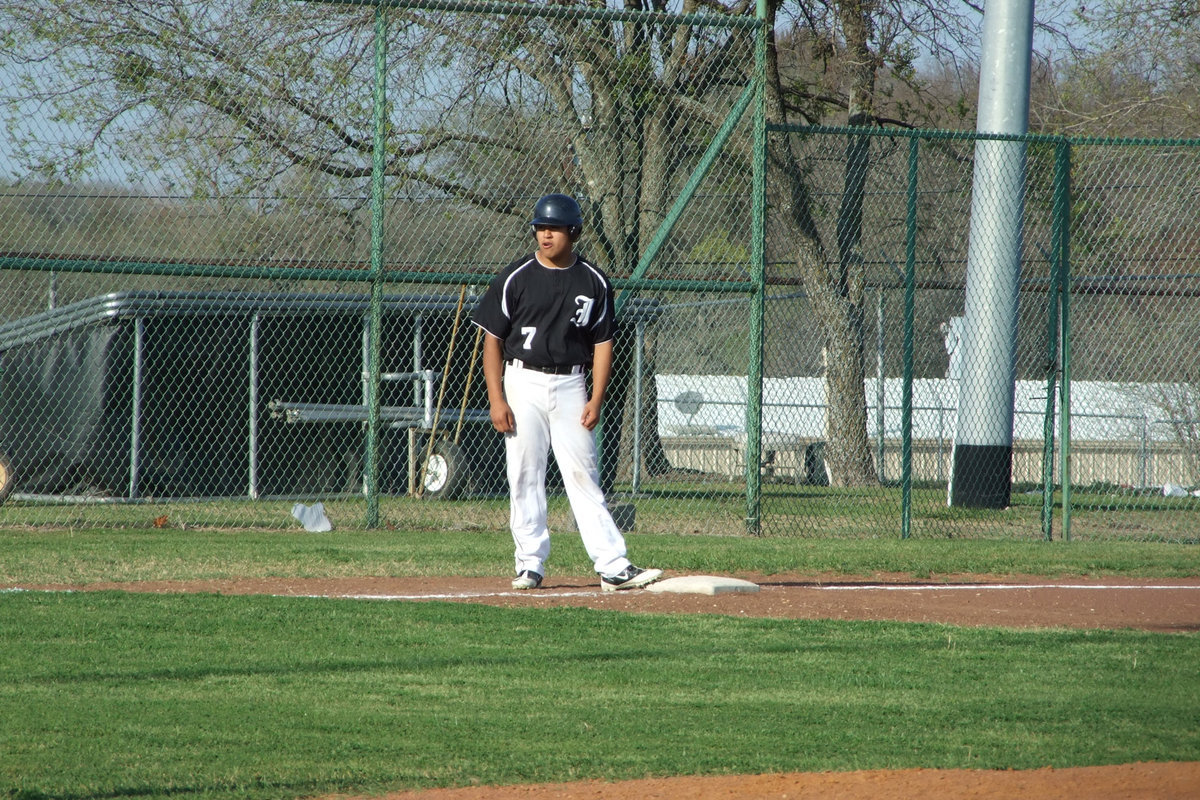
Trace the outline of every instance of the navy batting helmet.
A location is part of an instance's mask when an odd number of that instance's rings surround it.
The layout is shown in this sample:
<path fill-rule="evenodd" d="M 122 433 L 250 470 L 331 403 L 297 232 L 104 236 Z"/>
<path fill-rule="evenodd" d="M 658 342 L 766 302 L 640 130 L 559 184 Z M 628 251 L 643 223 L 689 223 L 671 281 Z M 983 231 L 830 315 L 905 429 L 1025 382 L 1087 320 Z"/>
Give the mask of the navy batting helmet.
<path fill-rule="evenodd" d="M 582 231 L 583 222 L 581 209 L 575 199 L 567 195 L 555 193 L 543 196 L 536 202 L 531 226 L 555 226 L 566 227 L 573 238 L 579 236 Z"/>

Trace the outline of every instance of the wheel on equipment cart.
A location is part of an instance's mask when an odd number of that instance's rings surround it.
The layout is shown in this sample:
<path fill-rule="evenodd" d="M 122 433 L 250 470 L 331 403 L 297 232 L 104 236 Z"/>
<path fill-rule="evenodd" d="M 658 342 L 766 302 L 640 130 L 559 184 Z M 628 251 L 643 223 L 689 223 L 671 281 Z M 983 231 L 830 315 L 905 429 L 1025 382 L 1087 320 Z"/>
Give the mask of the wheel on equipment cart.
<path fill-rule="evenodd" d="M 14 484 L 14 474 L 10 462 L 4 453 L 0 451 L 0 504 L 3 504 L 13 490 Z"/>
<path fill-rule="evenodd" d="M 422 496 L 431 499 L 454 499 L 463 495 L 469 488 L 469 474 L 467 460 L 462 451 L 457 445 L 444 439 L 437 439 L 434 444 L 425 461 L 421 476 L 422 484 Z"/>

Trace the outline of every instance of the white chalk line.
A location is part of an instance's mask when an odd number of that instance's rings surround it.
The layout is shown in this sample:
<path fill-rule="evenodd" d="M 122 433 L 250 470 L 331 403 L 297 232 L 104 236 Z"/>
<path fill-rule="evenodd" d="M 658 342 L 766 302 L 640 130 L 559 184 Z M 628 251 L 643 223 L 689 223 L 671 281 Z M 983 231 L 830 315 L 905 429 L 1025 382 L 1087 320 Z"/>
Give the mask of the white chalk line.
<path fill-rule="evenodd" d="M 599 590 L 591 591 L 558 592 L 538 590 L 532 591 L 470 592 L 411 594 L 367 594 L 363 593 L 345 594 L 340 593 L 304 594 L 254 593 L 277 597 L 297 597 L 315 599 L 401 600 L 425 600 L 448 599 L 452 600 L 493 597 L 524 597 L 541 598 L 564 597 L 590 597 L 606 594 Z M 0 588 L 0 594 L 31 593 L 84 593 L 82 589 L 33 589 L 21 587 Z"/>
<path fill-rule="evenodd" d="M 831 591 L 858 590 L 900 591 L 982 590 L 1022 590 L 1045 589 L 1094 590 L 1200 590 L 1200 585 L 1115 585 L 1093 584 L 925 584 L 917 585 L 870 584 L 866 585 L 836 585 L 813 587 Z"/>
<path fill-rule="evenodd" d="M 899 585 L 890 584 L 856 584 L 852 585 L 792 585 L 787 588 L 823 591 L 930 591 L 1063 589 L 1078 590 L 1200 590 L 1200 585 L 1106 585 L 1084 584 L 912 584 Z M 558 591 L 540 589 L 536 590 L 490 592 L 486 591 L 422 594 L 325 594 L 300 596 L 349 599 L 395 601 L 424 600 L 453 600 L 515 597 L 537 599 L 607 596 L 602 590 Z M 768 585 L 762 588 L 768 591 L 782 587 Z M 621 594 L 634 594 L 638 593 L 626 591 Z M 730 595 L 739 594 L 731 591 Z"/>
<path fill-rule="evenodd" d="M 574 597 L 592 597 L 600 595 L 602 591 L 588 591 L 558 592 L 542 590 L 524 590 L 526 591 L 470 592 L 427 594 L 337 594 L 291 595 L 318 598 L 377 600 L 434 600 L 441 599 L 452 600 L 497 597 L 521 597 L 538 599 L 545 598 Z"/>

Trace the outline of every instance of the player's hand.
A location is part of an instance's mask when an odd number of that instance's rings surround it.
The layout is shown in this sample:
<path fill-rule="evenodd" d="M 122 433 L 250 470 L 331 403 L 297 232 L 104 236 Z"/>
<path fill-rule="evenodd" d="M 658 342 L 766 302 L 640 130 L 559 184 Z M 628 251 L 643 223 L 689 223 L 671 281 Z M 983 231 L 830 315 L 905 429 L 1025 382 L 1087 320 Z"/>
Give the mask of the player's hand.
<path fill-rule="evenodd" d="M 496 431 L 503 433 L 509 433 L 515 431 L 515 420 L 510 406 L 505 402 L 502 401 L 490 404 L 490 419 Z"/>
<path fill-rule="evenodd" d="M 586 404 L 581 418 L 582 425 L 589 431 L 594 430 L 600 421 L 600 402 L 596 400 L 592 400 Z"/>

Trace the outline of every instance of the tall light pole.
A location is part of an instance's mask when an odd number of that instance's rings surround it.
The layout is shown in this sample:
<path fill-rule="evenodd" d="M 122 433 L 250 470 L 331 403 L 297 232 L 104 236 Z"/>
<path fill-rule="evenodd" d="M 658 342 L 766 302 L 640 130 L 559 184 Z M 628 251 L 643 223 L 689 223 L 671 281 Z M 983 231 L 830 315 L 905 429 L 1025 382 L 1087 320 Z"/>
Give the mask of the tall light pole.
<path fill-rule="evenodd" d="M 976 141 L 968 249 L 961 379 L 949 501 L 952 506 L 1003 508 L 1010 504 L 1015 378 L 1016 337 L 1024 207 L 1026 141 L 1000 137 Z M 1028 130 L 1033 18 L 1033 0 L 987 0 L 984 16 L 977 133 L 1024 136 Z"/>

